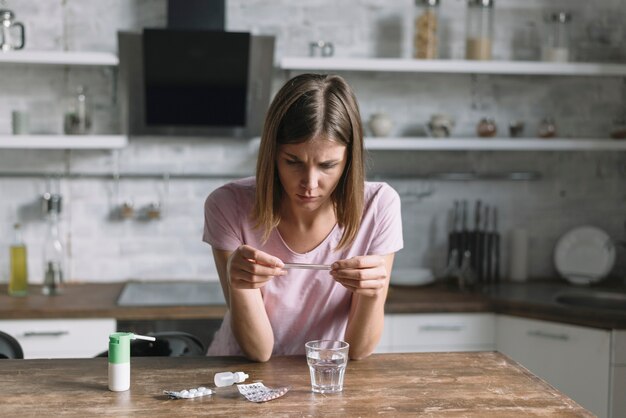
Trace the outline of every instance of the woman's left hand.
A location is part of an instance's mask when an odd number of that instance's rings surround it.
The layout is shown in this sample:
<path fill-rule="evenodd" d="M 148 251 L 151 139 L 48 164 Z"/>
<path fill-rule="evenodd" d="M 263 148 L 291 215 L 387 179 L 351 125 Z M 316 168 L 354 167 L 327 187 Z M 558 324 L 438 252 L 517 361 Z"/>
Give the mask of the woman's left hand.
<path fill-rule="evenodd" d="M 386 289 L 388 283 L 389 275 L 384 257 L 376 255 L 369 255 L 367 256 L 359 256 L 348 259 L 338 261 L 332 264 L 331 274 L 335 280 L 354 293 L 366 296 L 375 296 Z"/>

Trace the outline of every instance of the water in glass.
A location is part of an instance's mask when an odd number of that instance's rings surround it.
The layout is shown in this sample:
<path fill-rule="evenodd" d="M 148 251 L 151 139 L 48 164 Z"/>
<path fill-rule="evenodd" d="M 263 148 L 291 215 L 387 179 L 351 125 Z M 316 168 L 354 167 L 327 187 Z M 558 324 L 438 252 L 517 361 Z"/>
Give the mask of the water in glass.
<path fill-rule="evenodd" d="M 341 342 L 327 342 L 330 343 L 343 343 L 345 346 L 321 343 L 316 346 L 307 346 L 307 361 L 310 369 L 311 383 L 313 392 L 322 393 L 330 393 L 341 392 L 343 388 L 344 375 L 348 359 L 348 350 L 347 343 Z"/>

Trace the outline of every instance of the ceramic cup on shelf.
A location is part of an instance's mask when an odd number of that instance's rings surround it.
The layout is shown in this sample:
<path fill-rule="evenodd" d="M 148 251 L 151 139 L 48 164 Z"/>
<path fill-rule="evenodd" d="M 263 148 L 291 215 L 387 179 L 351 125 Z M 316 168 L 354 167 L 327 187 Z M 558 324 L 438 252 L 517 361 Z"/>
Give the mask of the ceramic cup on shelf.
<path fill-rule="evenodd" d="M 449 137 L 454 126 L 455 122 L 452 117 L 448 115 L 439 113 L 440 114 L 433 114 L 430 119 L 427 125 L 429 135 L 433 137 Z"/>
<path fill-rule="evenodd" d="M 11 115 L 12 127 L 12 133 L 15 135 L 26 135 L 30 132 L 29 123 L 29 116 L 28 112 L 20 110 L 14 110 Z"/>
<path fill-rule="evenodd" d="M 320 40 L 309 43 L 309 56 L 314 57 L 330 57 L 334 55 L 334 47 L 333 43 L 327 41 Z"/>
<path fill-rule="evenodd" d="M 369 127 L 373 135 L 377 137 L 387 137 L 391 133 L 393 126 L 393 120 L 385 113 L 380 112 L 372 114 L 368 122 Z"/>
<path fill-rule="evenodd" d="M 525 125 L 523 121 L 511 121 L 509 124 L 509 136 L 513 138 L 522 136 L 524 129 Z"/>
<path fill-rule="evenodd" d="M 494 137 L 497 132 L 497 126 L 494 120 L 490 118 L 482 118 L 479 122 L 477 126 L 477 135 L 482 138 Z"/>
<path fill-rule="evenodd" d="M 553 119 L 549 118 L 545 118 L 540 121 L 538 128 L 538 136 L 543 139 L 552 138 L 557 136 L 557 130 L 556 125 Z"/>

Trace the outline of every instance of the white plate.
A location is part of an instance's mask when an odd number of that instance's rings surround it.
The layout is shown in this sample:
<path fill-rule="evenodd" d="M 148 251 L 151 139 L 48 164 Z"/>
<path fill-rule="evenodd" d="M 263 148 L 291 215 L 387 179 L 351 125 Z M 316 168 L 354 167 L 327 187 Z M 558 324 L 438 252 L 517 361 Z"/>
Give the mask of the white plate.
<path fill-rule="evenodd" d="M 588 226 L 582 226 L 569 231 L 560 238 L 555 248 L 554 261 L 557 271 L 571 283 L 583 285 L 597 282 L 606 276 L 611 270 L 615 261 L 615 247 L 608 234 L 599 228 Z"/>
<path fill-rule="evenodd" d="M 414 286 L 425 285 L 434 282 L 434 275 L 430 269 L 422 268 L 393 268 L 391 275 L 390 284 L 397 286 Z"/>

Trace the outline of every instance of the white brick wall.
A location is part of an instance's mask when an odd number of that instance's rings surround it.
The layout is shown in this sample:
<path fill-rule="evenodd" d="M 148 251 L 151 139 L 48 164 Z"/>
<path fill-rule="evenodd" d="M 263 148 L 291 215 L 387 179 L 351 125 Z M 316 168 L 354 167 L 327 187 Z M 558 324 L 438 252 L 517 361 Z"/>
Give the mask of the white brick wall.
<path fill-rule="evenodd" d="M 214 173 L 225 178 L 212 180 L 170 180 L 166 200 L 163 180 L 121 180 L 118 194 L 113 181 L 87 179 L 73 180 L 0 178 L 0 281 L 7 281 L 11 226 L 17 219 L 23 223 L 28 247 L 31 283 L 41 282 L 41 246 L 45 228 L 39 210 L 38 197 L 46 190 L 60 191 L 64 197 L 62 227 L 70 252 L 69 275 L 73 280 L 112 281 L 139 278 L 165 279 L 169 278 L 216 279 L 210 248 L 201 242 L 204 197 L 229 178 L 252 174 L 255 160 L 246 143 L 229 139 L 179 138 L 133 138 L 129 147 L 115 154 L 108 151 L 72 151 L 68 156 L 71 169 L 78 172 L 111 173 L 118 161 L 121 172 Z M 386 178 L 404 175 L 407 179 L 389 181 L 403 196 L 405 248 L 396 258 L 398 266 L 428 266 L 441 273 L 445 248 L 445 210 L 451 207 L 453 199 L 480 199 L 499 208 L 503 236 L 514 226 L 527 226 L 531 234 L 530 273 L 534 278 L 553 275 L 552 250 L 560 234 L 580 224 L 594 224 L 616 236 L 624 236 L 623 223 L 626 219 L 626 153 L 594 152 L 376 152 L 370 153 L 370 174 Z M 387 111 L 395 120 L 395 134 L 415 134 L 432 113 L 444 111 L 456 117 L 455 135 L 472 135 L 477 120 L 484 115 L 494 117 L 503 131 L 512 119 L 526 120 L 526 134 L 532 136 L 541 117 L 554 116 L 561 136 L 606 137 L 615 123 L 626 119 L 626 88 L 621 78 L 491 76 L 360 73 L 343 73 L 356 90 L 365 121 L 374 111 Z M 227 28 L 277 36 L 276 60 L 285 55 L 306 55 L 309 41 L 322 37 L 334 43 L 337 56 L 410 57 L 412 0 L 298 0 L 228 0 Z M 165 0 L 22 0 L 4 2 L 28 28 L 27 48 L 34 49 L 116 51 L 116 30 L 165 25 Z M 94 107 L 94 130 L 98 133 L 117 133 L 119 121 L 113 69 L 43 67 L 19 65 L 0 66 L 0 134 L 9 133 L 11 109 L 26 108 L 31 112 L 31 126 L 41 132 L 60 132 L 64 99 L 77 83 L 87 84 Z M 597 60 L 626 61 L 625 0 L 584 1 L 580 0 L 497 0 L 495 58 L 511 59 L 511 45 L 517 30 L 531 20 L 541 27 L 541 17 L 547 9 L 566 8 L 574 12 L 573 30 L 581 54 Z M 0 150 L 0 172 L 62 171 L 66 164 L 64 151 Z M 478 181 L 463 183 L 418 180 L 421 173 L 468 171 L 540 171 L 544 179 L 536 182 Z M 464 0 L 442 0 L 442 24 L 447 27 L 445 57 L 461 58 L 464 44 Z M 120 202 L 131 199 L 138 208 L 165 198 L 164 219 L 149 222 L 133 219 L 122 221 L 110 218 Z M 588 35 L 602 27 L 609 45 L 600 45 Z M 626 275 L 626 255 L 621 251 L 615 274 Z M 430 188 L 434 194 L 418 201 L 410 196 Z M 275 89 L 284 81 L 286 75 L 276 70 Z"/>

